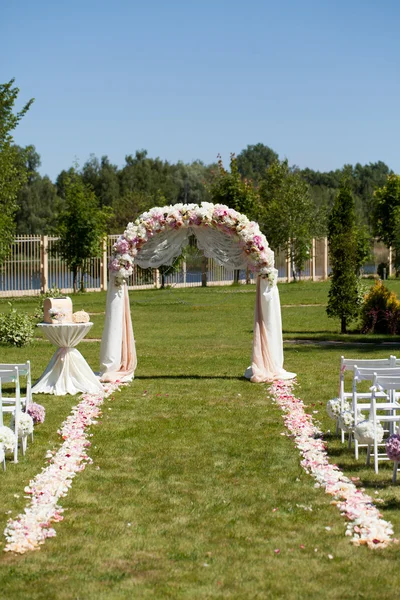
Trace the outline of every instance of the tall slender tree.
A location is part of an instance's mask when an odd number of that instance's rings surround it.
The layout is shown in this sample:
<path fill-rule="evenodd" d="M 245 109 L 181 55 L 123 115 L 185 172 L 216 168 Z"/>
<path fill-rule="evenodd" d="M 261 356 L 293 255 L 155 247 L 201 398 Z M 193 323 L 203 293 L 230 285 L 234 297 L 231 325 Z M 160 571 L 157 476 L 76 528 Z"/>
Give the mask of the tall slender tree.
<path fill-rule="evenodd" d="M 74 292 L 77 292 L 77 279 L 79 272 L 81 276 L 81 289 L 84 290 L 84 275 L 87 270 L 89 259 L 100 255 L 102 239 L 106 233 L 107 222 L 110 217 L 110 207 L 99 208 L 99 202 L 91 187 L 84 183 L 78 173 L 74 173 L 64 178 L 65 202 L 65 208 L 58 218 L 58 232 L 59 238 L 53 250 L 58 253 L 68 265 L 73 275 L 73 284 Z"/>
<path fill-rule="evenodd" d="M 311 198 L 308 185 L 304 180 L 299 171 L 290 168 L 287 159 L 281 162 L 277 160 L 268 168 L 260 184 L 259 189 L 261 203 L 260 224 L 273 250 L 285 250 L 286 254 L 290 257 L 292 273 L 295 280 L 304 268 L 305 261 L 309 256 L 313 236 L 320 234 L 319 223 L 320 219 L 314 203 Z"/>
<path fill-rule="evenodd" d="M 14 86 L 14 79 L 0 86 L 0 237 L 1 241 L 0 248 L 0 265 L 9 253 L 15 230 L 15 223 L 14 218 L 17 207 L 16 201 L 18 192 L 27 179 L 27 172 L 19 148 L 14 143 L 12 132 L 29 109 L 34 99 L 29 100 L 19 112 L 14 113 L 14 106 L 20 90 Z"/>
<path fill-rule="evenodd" d="M 341 333 L 346 333 L 348 324 L 352 320 L 358 315 L 358 291 L 356 270 L 358 265 L 358 255 L 357 232 L 354 200 L 348 179 L 340 189 L 328 218 L 328 234 L 329 252 L 332 271 L 331 276 L 331 282 L 328 297 L 327 313 L 329 317 L 341 319 Z"/>

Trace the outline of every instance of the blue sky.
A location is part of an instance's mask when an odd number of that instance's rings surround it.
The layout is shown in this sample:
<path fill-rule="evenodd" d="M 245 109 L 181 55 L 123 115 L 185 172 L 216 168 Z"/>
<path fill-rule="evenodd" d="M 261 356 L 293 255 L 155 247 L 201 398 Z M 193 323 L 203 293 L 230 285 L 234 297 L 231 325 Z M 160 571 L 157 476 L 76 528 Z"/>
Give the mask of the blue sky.
<path fill-rule="evenodd" d="M 91 154 L 108 155 L 112 162 L 122 167 L 125 156 L 143 148 L 165 160 L 189 162 L 198 158 L 210 164 L 220 152 L 227 163 L 230 151 L 238 153 L 249 144 L 262 142 L 301 167 L 330 171 L 347 163 L 383 161 L 400 173 L 400 79 L 399 75 L 400 41 L 398 30 L 400 3 L 395 0 L 368 2 L 359 0 L 311 1 L 230 0 L 176 1 L 92 0 L 46 1 L 16 0 L 0 10 L 0 82 L 15 77 L 21 103 L 34 96 L 35 103 L 15 132 L 15 141 L 21 145 L 34 144 L 42 158 L 41 172 L 54 179 L 63 168 L 69 168 L 76 158 L 82 166 Z"/>

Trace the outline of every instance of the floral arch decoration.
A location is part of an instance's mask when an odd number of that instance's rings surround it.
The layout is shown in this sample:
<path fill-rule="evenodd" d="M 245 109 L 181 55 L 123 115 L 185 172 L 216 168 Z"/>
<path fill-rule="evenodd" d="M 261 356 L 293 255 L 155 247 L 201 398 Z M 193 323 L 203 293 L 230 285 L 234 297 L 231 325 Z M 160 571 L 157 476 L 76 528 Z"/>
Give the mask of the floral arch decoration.
<path fill-rule="evenodd" d="M 252 271 L 275 284 L 277 273 L 274 267 L 274 254 L 256 222 L 251 221 L 244 215 L 224 205 L 204 202 L 200 205 L 192 204 L 177 204 L 173 206 L 157 207 L 145 212 L 133 223 L 129 223 L 124 233 L 114 245 L 110 268 L 115 274 L 116 281 L 121 285 L 132 274 L 134 262 L 136 258 L 139 265 L 157 266 L 170 263 L 159 260 L 171 262 L 179 253 L 187 235 L 175 235 L 181 231 L 188 230 L 196 235 L 199 247 L 221 264 L 232 264 L 238 267 L 245 265 Z M 228 252 L 228 245 L 221 249 L 220 238 L 206 234 L 213 231 L 230 237 L 237 252 Z M 162 247 L 162 253 L 152 245 L 143 252 L 144 248 L 151 239 L 162 234 L 164 239 L 156 244 Z M 167 244 L 168 236 L 172 241 Z M 219 243 L 216 248 L 216 238 Z M 151 252 L 152 258 L 148 258 Z"/>
<path fill-rule="evenodd" d="M 174 259 L 179 256 L 190 235 L 195 234 L 197 244 L 207 257 L 213 258 L 220 264 L 232 269 L 248 268 L 257 275 L 252 364 L 245 372 L 245 376 L 253 382 L 295 377 L 283 369 L 283 349 L 280 304 L 277 286 L 277 272 L 274 266 L 274 254 L 256 222 L 251 221 L 244 215 L 224 205 L 204 202 L 200 205 L 192 204 L 177 204 L 173 206 L 156 207 L 144 213 L 133 223 L 129 223 L 125 231 L 114 245 L 110 266 L 110 280 L 107 296 L 106 318 L 101 347 L 101 372 L 103 381 L 127 381 L 133 378 L 137 362 L 126 281 L 133 272 L 134 262 L 143 268 L 172 264 Z"/>

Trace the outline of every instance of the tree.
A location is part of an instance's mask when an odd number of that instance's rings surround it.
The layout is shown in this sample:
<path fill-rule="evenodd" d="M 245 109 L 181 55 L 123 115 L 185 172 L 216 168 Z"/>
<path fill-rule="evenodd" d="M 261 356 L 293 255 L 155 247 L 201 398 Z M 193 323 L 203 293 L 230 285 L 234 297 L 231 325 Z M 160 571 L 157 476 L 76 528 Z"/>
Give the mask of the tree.
<path fill-rule="evenodd" d="M 292 273 L 295 280 L 304 268 L 304 264 L 309 255 L 313 237 L 320 233 L 321 219 L 310 196 L 309 187 L 298 170 L 294 170 L 289 167 L 287 159 L 281 162 L 277 160 L 268 168 L 259 187 L 261 206 L 260 225 L 267 238 L 269 243 L 274 250 L 284 250 L 291 260 Z"/>
<path fill-rule="evenodd" d="M 116 165 L 111 164 L 107 156 L 102 156 L 100 160 L 92 154 L 90 158 L 84 165 L 81 172 L 83 181 L 87 184 L 91 185 L 99 201 L 101 207 L 108 206 L 112 206 L 116 204 L 120 195 L 120 185 L 118 175 L 118 169 Z"/>
<path fill-rule="evenodd" d="M 57 195 L 57 191 L 56 187 L 47 176 L 42 177 L 37 170 L 40 165 L 40 157 L 33 145 L 26 148 L 19 148 L 21 159 L 25 164 L 27 179 L 25 183 L 20 189 L 17 196 L 17 204 L 18 208 L 15 216 L 16 230 L 17 234 L 48 234 L 53 232 L 55 228 L 58 216 L 62 208 L 63 202 Z"/>
<path fill-rule="evenodd" d="M 331 282 L 328 297 L 327 313 L 329 317 L 341 319 L 341 333 L 346 333 L 348 323 L 358 315 L 358 289 L 356 272 L 357 266 L 357 234 L 354 199 L 348 179 L 343 184 L 338 194 L 328 220 L 328 234 L 329 252 L 332 271 L 331 276 Z"/>
<path fill-rule="evenodd" d="M 176 165 L 173 165 L 173 177 L 178 186 L 178 196 L 174 202 L 190 204 L 190 203 L 199 204 L 204 201 L 210 201 L 209 191 L 208 188 L 211 182 L 212 177 L 211 173 L 213 166 L 215 170 L 216 165 L 206 166 L 202 161 L 198 160 L 188 164 L 179 161 Z"/>
<path fill-rule="evenodd" d="M 265 175 L 265 173 L 269 166 L 278 159 L 278 154 L 269 147 L 261 143 L 254 145 L 248 145 L 246 149 L 242 150 L 237 157 L 237 164 L 240 175 L 244 178 L 251 180 L 257 184 Z"/>
<path fill-rule="evenodd" d="M 375 235 L 389 247 L 393 247 L 395 251 L 395 260 L 396 274 L 400 269 L 400 175 L 390 174 L 387 178 L 386 185 L 376 190 L 374 194 L 373 221 Z"/>
<path fill-rule="evenodd" d="M 73 275 L 73 284 L 74 292 L 77 292 L 77 277 L 79 272 L 81 277 L 81 289 L 84 290 L 84 275 L 88 270 L 89 259 L 100 255 L 102 241 L 107 229 L 107 222 L 110 217 L 110 208 L 100 209 L 98 200 L 91 187 L 84 183 L 78 173 L 74 172 L 68 178 L 64 178 L 65 202 L 65 208 L 58 218 L 58 231 L 59 239 L 56 244 L 54 250 L 67 264 Z"/>
<path fill-rule="evenodd" d="M 237 159 L 234 154 L 231 154 L 230 165 L 230 171 L 225 170 L 222 160 L 218 155 L 218 164 L 209 188 L 209 192 L 212 202 L 218 204 L 223 204 L 241 213 L 245 214 L 248 218 L 252 219 L 257 216 L 259 207 L 258 198 L 258 194 L 252 183 L 245 179 L 242 179 L 238 168 Z"/>
<path fill-rule="evenodd" d="M 210 185 L 208 189 L 211 201 L 216 204 L 223 204 L 245 215 L 250 219 L 256 218 L 258 211 L 258 194 L 252 182 L 242 178 L 239 172 L 237 160 L 232 152 L 230 159 L 230 171 L 225 170 L 220 154 L 218 157 L 217 169 L 213 173 L 213 177 Z M 239 278 L 239 270 L 235 270 L 234 277 L 234 282 L 238 284 Z"/>
<path fill-rule="evenodd" d="M 19 112 L 14 113 L 14 106 L 19 93 L 19 88 L 13 87 L 14 79 L 8 82 L 0 85 L 0 237 L 1 241 L 0 248 L 0 264 L 4 261 L 8 254 L 15 230 L 14 216 L 17 209 L 16 199 L 19 190 L 27 179 L 27 173 L 18 147 L 13 144 L 12 132 L 29 109 L 34 99 L 29 100 Z"/>

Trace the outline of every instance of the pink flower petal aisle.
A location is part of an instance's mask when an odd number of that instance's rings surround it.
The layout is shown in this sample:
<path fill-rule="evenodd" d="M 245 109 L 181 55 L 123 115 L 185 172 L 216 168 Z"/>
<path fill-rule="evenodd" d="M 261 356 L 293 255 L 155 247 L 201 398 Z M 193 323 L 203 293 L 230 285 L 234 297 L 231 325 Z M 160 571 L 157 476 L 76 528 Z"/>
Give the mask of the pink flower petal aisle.
<path fill-rule="evenodd" d="M 353 482 L 341 472 L 337 466 L 329 463 L 323 440 L 319 437 L 321 433 L 313 423 L 311 415 L 305 412 L 303 402 L 292 394 L 294 381 L 276 381 L 271 385 L 270 392 L 273 400 L 283 409 L 285 425 L 293 436 L 295 443 L 303 457 L 301 464 L 305 471 L 313 476 L 318 481 L 316 485 L 325 488 L 326 493 L 334 497 L 333 502 L 348 520 L 346 535 L 351 537 L 352 544 L 358 545 L 367 545 L 370 549 L 383 548 L 393 542 L 393 531 L 391 523 L 382 519 L 380 513 L 373 503 L 373 499 L 355 486 Z"/>
<path fill-rule="evenodd" d="M 65 420 L 58 432 L 64 441 L 59 450 L 54 454 L 50 451 L 46 454 L 50 464 L 29 483 L 24 492 L 31 497 L 30 501 L 23 514 L 18 515 L 15 519 L 9 519 L 4 533 L 7 541 L 4 551 L 9 551 L 22 554 L 32 550 L 38 550 L 48 537 L 53 537 L 57 534 L 51 524 L 62 520 L 63 509 L 58 504 L 59 499 L 66 495 L 76 474 L 84 469 L 87 464 L 92 462 L 87 453 L 87 449 L 90 445 L 87 430 L 90 426 L 96 424 L 96 420 L 101 414 L 101 406 L 105 398 L 118 389 L 121 384 L 114 383 L 104 385 L 105 394 L 83 394 L 78 405 L 73 407 L 71 415 Z"/>

